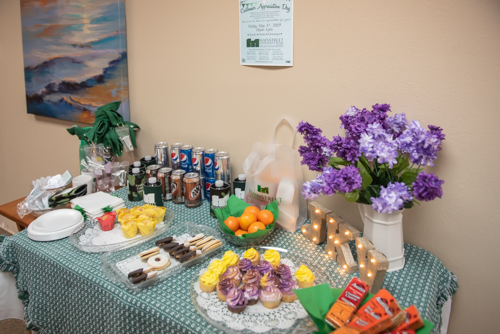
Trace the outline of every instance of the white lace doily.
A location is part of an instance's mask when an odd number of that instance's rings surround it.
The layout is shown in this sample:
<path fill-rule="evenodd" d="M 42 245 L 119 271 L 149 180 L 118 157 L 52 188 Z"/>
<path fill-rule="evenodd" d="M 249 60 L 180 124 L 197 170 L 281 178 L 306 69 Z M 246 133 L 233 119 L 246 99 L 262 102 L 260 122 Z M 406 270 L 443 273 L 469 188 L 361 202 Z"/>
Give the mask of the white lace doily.
<path fill-rule="evenodd" d="M 298 299 L 291 303 L 281 302 L 277 308 L 273 309 L 265 308 L 260 300 L 255 305 L 247 306 L 243 312 L 237 314 L 229 311 L 225 302 L 220 301 L 216 291 L 211 293 L 202 292 L 199 286 L 199 280 L 194 285 L 194 289 L 197 294 L 196 300 L 200 307 L 206 309 L 209 317 L 218 322 L 222 323 L 229 328 L 236 330 L 250 330 L 257 333 L 263 333 L 273 329 L 287 329 L 293 326 L 297 319 L 301 319 L 307 317 L 307 313 L 300 303 Z M 288 265 L 293 273 L 297 270 L 291 259 L 282 258 L 281 263 Z M 199 275 L 203 274 L 207 268 L 200 269 Z"/>

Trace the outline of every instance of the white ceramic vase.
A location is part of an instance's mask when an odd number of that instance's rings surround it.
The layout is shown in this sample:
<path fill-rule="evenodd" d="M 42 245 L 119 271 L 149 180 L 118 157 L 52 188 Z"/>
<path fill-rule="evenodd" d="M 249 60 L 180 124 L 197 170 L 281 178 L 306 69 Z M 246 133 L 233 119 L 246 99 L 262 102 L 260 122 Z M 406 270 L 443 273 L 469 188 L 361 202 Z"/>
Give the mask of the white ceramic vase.
<path fill-rule="evenodd" d="M 403 215 L 401 210 L 391 214 L 385 213 L 377 213 L 370 205 L 358 204 L 360 213 L 364 224 L 363 236 L 370 240 L 378 250 L 382 252 L 387 258 L 389 262 L 389 268 L 387 272 L 397 271 L 403 268 L 405 263 L 404 252 L 403 227 L 402 222 Z"/>

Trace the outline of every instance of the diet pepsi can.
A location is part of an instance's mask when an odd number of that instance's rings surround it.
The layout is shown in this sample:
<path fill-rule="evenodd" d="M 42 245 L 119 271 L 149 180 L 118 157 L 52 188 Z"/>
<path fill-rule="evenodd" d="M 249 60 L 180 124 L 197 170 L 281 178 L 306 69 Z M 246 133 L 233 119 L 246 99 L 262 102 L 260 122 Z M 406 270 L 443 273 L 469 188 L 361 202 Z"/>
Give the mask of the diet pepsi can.
<path fill-rule="evenodd" d="M 215 176 L 217 180 L 221 180 L 229 184 L 230 186 L 232 179 L 231 180 L 230 169 L 230 162 L 229 153 L 224 151 L 220 151 L 222 152 L 217 152 L 215 155 Z"/>
<path fill-rule="evenodd" d="M 204 175 L 204 163 L 205 149 L 202 147 L 197 147 L 193 149 L 192 154 L 192 160 L 193 172 L 195 172 L 202 176 Z"/>
<path fill-rule="evenodd" d="M 205 172 L 205 176 L 208 178 L 215 178 L 215 155 L 218 151 L 215 149 L 209 149 L 205 151 L 204 165 Z"/>
<path fill-rule="evenodd" d="M 193 145 L 184 145 L 181 147 L 180 162 L 180 167 L 187 173 L 189 173 L 193 171 L 192 158 Z"/>
<path fill-rule="evenodd" d="M 169 167 L 169 156 L 168 143 L 166 142 L 159 142 L 155 144 L 155 154 L 156 164 L 160 165 L 163 167 Z"/>
<path fill-rule="evenodd" d="M 180 164 L 180 148 L 181 148 L 183 144 L 181 143 L 176 143 L 171 145 L 170 150 L 171 159 L 172 169 L 174 170 L 181 169 Z"/>
<path fill-rule="evenodd" d="M 210 189 L 211 185 L 215 184 L 216 180 L 215 178 L 207 178 L 209 177 L 205 178 L 205 197 L 210 203 Z"/>

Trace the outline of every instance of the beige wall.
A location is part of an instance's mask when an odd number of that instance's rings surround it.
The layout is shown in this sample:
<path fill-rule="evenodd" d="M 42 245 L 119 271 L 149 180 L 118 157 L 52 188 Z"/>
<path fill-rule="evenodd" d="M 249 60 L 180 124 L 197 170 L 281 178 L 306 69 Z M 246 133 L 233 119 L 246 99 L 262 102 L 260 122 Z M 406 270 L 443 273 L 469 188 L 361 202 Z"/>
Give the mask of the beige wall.
<path fill-rule="evenodd" d="M 151 154 L 155 141 L 181 142 L 229 150 L 235 174 L 242 171 L 241 164 L 256 140 L 267 140 L 276 121 L 283 116 L 289 116 L 296 122 L 304 119 L 323 128 L 325 134 L 331 136 L 340 133 L 338 117 L 350 106 L 368 107 L 377 102 L 391 103 L 394 112 L 407 112 L 408 118 L 442 126 L 447 136 L 433 172 L 445 180 L 443 198 L 405 212 L 405 241 L 429 250 L 458 276 L 460 288 L 453 302 L 450 333 L 492 333 L 498 327 L 494 312 L 498 294 L 496 277 L 500 275 L 497 262 L 500 207 L 498 197 L 500 159 L 495 133 L 499 124 L 500 86 L 500 1 L 365 1 L 295 0 L 294 68 L 245 67 L 239 65 L 238 34 L 238 17 L 236 1 L 211 1 L 129 0 L 127 6 L 129 73 L 132 120 L 140 125 L 138 155 Z M 65 130 L 71 123 L 26 114 L 25 108 L 19 0 L 1 0 L 0 5 L 0 204 L 27 194 L 32 179 L 69 170 L 76 173 L 78 166 L 77 139 L 68 135 Z M 323 203 L 361 229 L 362 225 L 356 206 L 336 197 L 322 199 Z M 290 134 L 284 128 L 279 137 L 284 141 Z M 304 169 L 305 178 L 313 178 L 314 174 Z M 190 125 L 183 131 L 180 124 Z"/>

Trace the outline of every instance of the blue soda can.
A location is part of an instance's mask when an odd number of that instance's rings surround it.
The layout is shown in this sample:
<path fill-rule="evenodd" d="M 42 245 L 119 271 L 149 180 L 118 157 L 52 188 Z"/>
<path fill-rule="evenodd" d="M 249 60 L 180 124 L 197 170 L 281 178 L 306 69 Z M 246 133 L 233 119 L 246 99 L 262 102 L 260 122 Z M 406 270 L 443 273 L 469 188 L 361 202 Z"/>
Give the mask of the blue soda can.
<path fill-rule="evenodd" d="M 211 185 L 215 184 L 216 180 L 216 178 L 215 177 L 211 178 L 207 177 L 205 179 L 205 197 L 210 203 L 210 189 Z"/>
<path fill-rule="evenodd" d="M 216 177 L 215 164 L 215 154 L 219 151 L 215 149 L 209 149 L 205 151 L 204 166 L 205 172 L 205 176 L 208 178 L 214 178 Z"/>
<path fill-rule="evenodd" d="M 182 169 L 188 173 L 193 171 L 192 158 L 192 154 L 193 146 L 191 145 L 184 145 L 181 147 L 180 156 L 180 165 L 181 169 Z"/>

